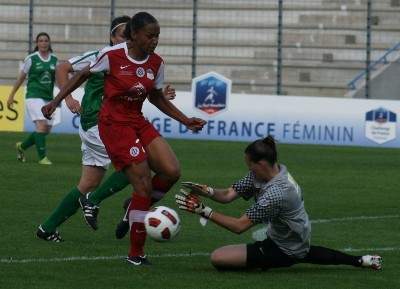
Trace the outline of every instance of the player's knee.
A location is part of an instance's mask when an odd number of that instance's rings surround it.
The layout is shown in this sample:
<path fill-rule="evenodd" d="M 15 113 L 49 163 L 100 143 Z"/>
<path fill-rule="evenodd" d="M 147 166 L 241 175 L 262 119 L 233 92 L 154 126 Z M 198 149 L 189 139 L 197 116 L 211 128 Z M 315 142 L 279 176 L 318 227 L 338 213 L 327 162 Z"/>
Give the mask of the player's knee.
<path fill-rule="evenodd" d="M 225 265 L 225 260 L 223 252 L 219 249 L 216 249 L 211 255 L 211 264 L 215 267 L 217 268 L 222 266 Z"/>
<path fill-rule="evenodd" d="M 180 178 L 180 170 L 179 166 L 169 168 L 168 171 L 165 172 L 164 179 L 171 185 L 175 184 Z"/>

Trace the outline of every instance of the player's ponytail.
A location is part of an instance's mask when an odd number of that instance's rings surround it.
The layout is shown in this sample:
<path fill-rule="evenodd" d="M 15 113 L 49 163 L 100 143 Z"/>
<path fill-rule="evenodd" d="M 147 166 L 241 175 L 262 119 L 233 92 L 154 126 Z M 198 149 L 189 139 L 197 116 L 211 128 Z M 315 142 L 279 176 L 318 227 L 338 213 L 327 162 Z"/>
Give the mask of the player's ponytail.
<path fill-rule="evenodd" d="M 126 30 L 128 26 L 127 24 L 131 19 L 131 17 L 124 15 L 121 16 L 117 17 L 112 21 L 110 29 L 110 36 L 115 36 L 117 31 L 118 31 L 118 27 L 123 26 L 121 25 L 126 25 Z M 113 46 L 113 44 L 111 40 L 110 41 L 110 46 Z M 124 35 L 125 37 L 125 33 L 124 31 Z"/>
<path fill-rule="evenodd" d="M 158 22 L 155 17 L 154 17 L 150 14 L 146 12 L 139 12 L 132 17 L 131 21 L 129 21 L 124 32 L 124 37 L 130 40 L 131 40 L 131 34 L 133 31 L 137 31 L 142 28 L 149 24 L 158 23 Z"/>
<path fill-rule="evenodd" d="M 274 138 L 270 135 L 262 139 L 260 139 L 255 141 L 248 145 L 246 149 L 245 150 L 245 154 L 249 157 L 252 162 L 257 162 L 261 160 L 265 160 L 272 166 L 277 162 L 278 158 L 278 154 L 276 146 L 276 142 Z"/>

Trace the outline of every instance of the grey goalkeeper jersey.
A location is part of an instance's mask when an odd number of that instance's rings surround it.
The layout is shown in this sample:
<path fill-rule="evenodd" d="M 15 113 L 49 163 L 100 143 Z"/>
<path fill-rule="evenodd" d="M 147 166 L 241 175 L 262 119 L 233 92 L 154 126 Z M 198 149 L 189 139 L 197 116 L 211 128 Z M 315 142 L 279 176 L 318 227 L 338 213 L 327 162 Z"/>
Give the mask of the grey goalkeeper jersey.
<path fill-rule="evenodd" d="M 301 189 L 284 165 L 279 165 L 280 173 L 268 182 L 255 179 L 253 173 L 249 172 L 244 178 L 232 185 L 232 188 L 246 200 L 248 200 L 253 197 L 256 202 L 246 211 L 246 215 L 255 223 L 268 223 L 267 237 L 271 239 L 284 253 L 294 258 L 303 258 L 308 252 L 310 247 L 311 229 L 311 225 L 305 209 L 301 193 Z"/>

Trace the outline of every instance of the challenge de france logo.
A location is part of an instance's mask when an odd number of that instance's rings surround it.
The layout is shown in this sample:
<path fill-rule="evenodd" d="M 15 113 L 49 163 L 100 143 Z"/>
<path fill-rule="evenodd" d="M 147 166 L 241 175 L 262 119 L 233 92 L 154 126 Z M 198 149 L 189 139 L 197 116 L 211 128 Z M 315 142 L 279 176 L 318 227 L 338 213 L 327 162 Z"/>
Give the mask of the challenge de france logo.
<path fill-rule="evenodd" d="M 194 96 L 195 100 L 194 104 L 195 108 L 208 115 L 213 115 L 217 113 L 225 110 L 227 106 L 227 101 L 231 91 L 232 81 L 215 72 L 210 72 L 193 79 L 192 84 L 192 92 Z"/>
<path fill-rule="evenodd" d="M 397 114 L 382 107 L 377 109 L 366 112 L 365 137 L 378 144 L 382 144 L 395 139 L 396 137 L 396 132 Z"/>

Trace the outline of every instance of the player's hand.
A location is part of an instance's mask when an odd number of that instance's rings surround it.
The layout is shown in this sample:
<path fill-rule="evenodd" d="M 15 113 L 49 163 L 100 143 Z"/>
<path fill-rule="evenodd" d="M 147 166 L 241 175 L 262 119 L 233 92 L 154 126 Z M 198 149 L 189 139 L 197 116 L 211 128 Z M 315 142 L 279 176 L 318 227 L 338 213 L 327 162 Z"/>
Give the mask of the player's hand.
<path fill-rule="evenodd" d="M 82 108 L 79 102 L 80 101 L 75 100 L 71 95 L 70 97 L 66 97 L 65 100 L 67 107 L 69 108 L 72 113 L 80 115 L 82 114 Z"/>
<path fill-rule="evenodd" d="M 56 105 L 52 104 L 52 102 L 42 107 L 41 110 L 43 115 L 46 119 L 50 120 L 52 119 L 51 116 L 54 112 L 56 109 Z"/>
<path fill-rule="evenodd" d="M 176 95 L 176 93 L 175 88 L 171 87 L 169 83 L 164 89 L 163 92 L 163 96 L 164 94 L 165 99 L 170 100 L 171 100 L 175 99 Z"/>
<path fill-rule="evenodd" d="M 200 131 L 201 131 L 204 126 L 207 122 L 205 120 L 198 118 L 193 117 L 189 119 L 189 121 L 186 125 L 186 127 L 195 132 Z"/>
<path fill-rule="evenodd" d="M 195 194 L 203 196 L 208 198 L 214 195 L 214 189 L 205 185 L 192 182 L 182 182 L 181 185 L 191 190 L 191 193 L 195 193 Z"/>
<path fill-rule="evenodd" d="M 179 206 L 179 210 L 180 209 L 193 213 L 196 213 L 207 219 L 210 217 L 213 211 L 210 207 L 207 207 L 197 195 L 189 193 L 182 189 L 180 191 L 182 195 L 175 195 L 176 202 Z"/>
<path fill-rule="evenodd" d="M 7 101 L 7 106 L 11 108 L 13 107 L 14 100 L 13 97 L 10 96 Z"/>

